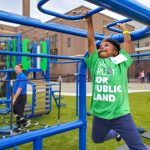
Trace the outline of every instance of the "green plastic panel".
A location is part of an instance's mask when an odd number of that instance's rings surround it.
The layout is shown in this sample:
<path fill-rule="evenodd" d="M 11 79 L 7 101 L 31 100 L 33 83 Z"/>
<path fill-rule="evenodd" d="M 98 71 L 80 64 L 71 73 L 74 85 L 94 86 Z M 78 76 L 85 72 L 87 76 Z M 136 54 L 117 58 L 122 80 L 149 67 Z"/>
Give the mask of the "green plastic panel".
<path fill-rule="evenodd" d="M 47 45 L 45 41 L 41 41 L 40 44 L 40 53 L 43 54 L 47 54 Z M 44 71 L 46 71 L 47 67 L 47 58 L 41 58 L 40 64 L 40 68 Z"/>
<path fill-rule="evenodd" d="M 22 66 L 23 66 L 23 70 L 28 70 L 29 69 L 31 64 L 31 59 L 29 58 L 31 57 L 23 56 L 21 60 Z M 26 38 L 27 39 L 23 39 L 22 42 L 22 52 L 26 53 L 30 53 L 29 47 L 30 43 L 30 40 Z"/>

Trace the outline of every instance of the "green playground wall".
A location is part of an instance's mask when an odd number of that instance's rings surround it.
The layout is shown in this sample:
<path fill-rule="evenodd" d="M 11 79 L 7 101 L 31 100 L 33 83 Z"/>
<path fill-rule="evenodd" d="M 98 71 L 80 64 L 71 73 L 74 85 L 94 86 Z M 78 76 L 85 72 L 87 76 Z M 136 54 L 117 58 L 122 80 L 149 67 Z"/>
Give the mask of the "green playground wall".
<path fill-rule="evenodd" d="M 22 56 L 21 58 L 21 62 L 23 67 L 23 70 L 28 70 L 30 68 L 31 62 L 31 58 L 26 56 Z M 22 40 L 22 52 L 25 53 L 30 53 L 29 47 L 30 41 L 30 40 L 26 38 Z"/>
<path fill-rule="evenodd" d="M 40 44 L 40 53 L 43 54 L 47 54 L 47 45 L 45 41 L 41 41 Z M 47 60 L 49 59 L 45 58 L 41 58 L 40 64 L 40 68 L 44 71 L 46 71 L 47 67 Z"/>

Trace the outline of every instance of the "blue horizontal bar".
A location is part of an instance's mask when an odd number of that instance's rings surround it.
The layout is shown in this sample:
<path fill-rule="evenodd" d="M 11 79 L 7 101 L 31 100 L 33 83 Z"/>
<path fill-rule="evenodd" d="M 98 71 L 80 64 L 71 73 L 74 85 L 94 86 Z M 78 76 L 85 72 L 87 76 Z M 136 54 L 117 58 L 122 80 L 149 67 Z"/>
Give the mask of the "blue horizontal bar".
<path fill-rule="evenodd" d="M 11 17 L 7 15 L 7 12 L 5 13 L 0 11 L 0 20 L 8 22 L 20 24 L 30 26 L 44 29 L 48 30 L 57 31 L 55 32 L 60 32 L 73 35 L 84 37 L 87 37 L 87 31 L 76 28 L 71 27 L 67 26 L 61 26 L 60 24 L 48 23 L 43 23 L 32 20 L 29 20 L 25 18 L 21 18 L 17 16 L 13 15 Z M 137 40 L 150 35 L 149 30 L 150 32 L 150 28 L 148 27 L 141 29 L 131 32 L 131 36 L 132 40 Z M 116 40 L 120 42 L 123 42 L 123 36 L 122 34 L 118 34 L 116 35 L 112 35 L 111 37 Z M 106 36 L 98 34 L 95 34 L 95 39 L 99 40 L 103 40 Z"/>
<path fill-rule="evenodd" d="M 115 32 L 122 33 L 124 31 L 114 28 L 111 27 L 114 26 L 120 23 L 125 23 L 133 20 L 131 19 L 127 18 L 125 19 L 113 22 L 107 25 L 106 24 L 107 29 Z"/>
<path fill-rule="evenodd" d="M 135 0 L 85 0 L 91 3 L 95 4 L 102 7 L 119 14 L 135 20 L 145 24 L 149 26 L 150 26 L 150 9 L 144 5 Z"/>
<path fill-rule="evenodd" d="M 145 52 L 147 53 L 136 54 L 132 54 L 129 56 L 133 57 L 137 57 L 146 56 L 150 56 L 150 52 Z"/>
<path fill-rule="evenodd" d="M 56 64 L 64 64 L 77 63 L 81 61 L 71 61 L 65 62 L 53 61 L 49 61 L 49 63 Z"/>
<path fill-rule="evenodd" d="M 9 37 L 7 38 L 11 37 L 15 38 L 13 37 L 18 37 L 17 33 L 16 35 L 14 34 L 10 35 L 12 34 L 0 34 L 0 37 Z"/>
<path fill-rule="evenodd" d="M 135 62 L 146 61 L 150 61 L 150 58 L 143 58 L 145 59 L 139 59 L 133 61 Z"/>
<path fill-rule="evenodd" d="M 13 16 L 15 16 L 21 19 L 27 19 L 32 21 L 41 22 L 39 19 L 37 19 L 30 17 L 19 15 L 14 13 L 8 12 L 1 10 L 0 11 L 2 14 L 6 14 L 8 17 Z"/>
<path fill-rule="evenodd" d="M 1 139 L 0 142 L 0 149 L 4 149 L 16 146 L 22 144 L 29 142 L 31 142 L 35 140 L 40 137 L 40 138 L 44 138 L 50 136 L 60 133 L 66 132 L 71 130 L 79 128 L 84 126 L 84 123 L 80 120 L 60 125 L 47 128 L 34 131 L 32 131 L 28 133 L 26 133 L 19 135 L 4 139 Z"/>
<path fill-rule="evenodd" d="M 82 29 L 82 33 L 80 28 L 80 31 L 78 28 L 74 28 L 69 26 L 60 26 L 60 24 L 49 23 L 45 23 L 39 22 L 32 20 L 24 18 L 19 17 L 15 15 L 11 15 L 11 18 L 8 14 L 7 16 L 7 12 L 5 13 L 0 11 L 0 20 L 13 23 L 20 24 L 24 25 L 29 26 L 35 27 L 43 29 L 50 30 L 58 32 L 60 32 L 73 35 L 84 37 L 87 37 L 87 31 L 83 30 Z M 102 39 L 106 37 L 101 35 L 100 35 L 96 34 L 95 37 L 97 39 Z"/>
<path fill-rule="evenodd" d="M 4 70 L 0 70 L 0 72 L 15 72 L 15 70 L 13 69 L 8 69 Z"/>
<path fill-rule="evenodd" d="M 64 15 L 53 11 L 47 10 L 41 7 L 43 6 L 43 5 L 49 1 L 50 0 L 40 0 L 37 5 L 38 9 L 42 12 L 49 15 L 61 18 L 69 20 L 77 20 L 85 18 L 86 17 L 82 15 L 76 16 L 74 16 Z M 100 8 L 97 8 L 88 12 L 86 15 L 86 16 L 90 16 L 103 10 L 105 9 L 98 7 Z"/>
<path fill-rule="evenodd" d="M 12 101 L 9 99 L 5 99 L 7 98 L 3 99 L 0 99 L 0 104 L 9 103 Z"/>
<path fill-rule="evenodd" d="M 23 53 L 19 52 L 13 52 L 0 50 L 0 54 L 2 55 L 6 55 L 21 56 L 36 57 L 48 58 L 61 59 L 76 60 L 84 61 L 83 60 L 85 59 L 81 58 L 68 56 L 53 55 L 41 54 L 27 53 L 25 53 L 21 52 Z"/>

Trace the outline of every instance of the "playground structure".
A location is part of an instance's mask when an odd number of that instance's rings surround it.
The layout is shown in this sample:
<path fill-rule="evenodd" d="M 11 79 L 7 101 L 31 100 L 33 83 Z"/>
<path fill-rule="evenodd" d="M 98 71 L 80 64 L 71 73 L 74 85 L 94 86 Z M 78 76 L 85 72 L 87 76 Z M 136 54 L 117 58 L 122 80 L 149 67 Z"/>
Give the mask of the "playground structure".
<path fill-rule="evenodd" d="M 26 53 L 14 52 L 0 51 L 0 55 L 16 56 L 20 56 L 24 57 L 25 56 L 47 58 L 63 59 L 68 60 L 73 60 L 81 62 L 79 76 L 79 119 L 73 122 L 56 126 L 51 127 L 20 135 L 9 138 L 3 139 L 0 142 L 0 148 L 3 149 L 11 147 L 25 143 L 33 141 L 34 143 L 34 149 L 42 149 L 42 138 L 46 137 L 63 132 L 67 132 L 67 131 L 79 128 L 79 150 L 86 150 L 86 66 L 83 58 L 79 58 L 62 56 L 54 56 L 43 54 Z M 118 13 L 124 15 L 141 22 L 149 26 L 150 26 L 150 10 L 146 7 L 134 0 L 123 1 L 119 2 L 116 0 L 110 0 L 109 3 L 104 0 L 92 0 L 90 2 L 103 7 L 104 8 L 98 8 L 89 12 L 87 15 L 91 15 L 98 12 L 103 10 L 105 8 L 109 9 Z M 83 37 L 87 37 L 86 31 L 79 29 L 62 25 L 58 25 L 53 23 L 46 24 L 33 19 L 20 16 L 6 12 L 0 12 L 0 20 L 24 25 L 31 26 L 44 29 L 56 31 Z M 81 19 L 85 16 L 66 16 L 53 12 L 43 9 L 41 6 L 47 2 L 47 0 L 41 0 L 38 4 L 38 8 L 44 13 L 66 19 Z M 130 32 L 132 41 L 149 36 L 150 32 L 150 27 L 145 27 L 145 28 Z M 112 36 L 111 34 L 111 38 L 115 39 L 120 42 L 123 42 L 123 36 L 121 31 L 116 31 L 120 33 Z M 98 34 L 95 34 L 95 38 L 99 41 L 96 41 L 97 47 L 101 41 L 101 40 L 106 37 Z M 131 21 L 127 20 L 118 21 L 110 25 L 108 25 L 108 29 L 113 26 L 120 22 Z M 133 55 L 135 57 L 143 56 L 145 55 L 149 57 L 150 53 L 145 53 L 141 54 L 137 54 Z M 110 29 L 114 31 L 117 29 Z M 135 10 L 139 10 L 138 12 Z M 125 7 L 130 6 L 131 7 Z"/>
<path fill-rule="evenodd" d="M 15 78 L 13 77 L 12 79 L 12 74 L 14 75 L 15 70 L 14 69 L 16 64 L 22 63 L 23 64 L 23 69 L 28 77 L 29 80 L 28 85 L 30 85 L 32 90 L 32 102 L 29 106 L 28 101 L 27 102 L 25 109 L 25 115 L 27 118 L 47 114 L 51 111 L 51 102 L 53 98 L 56 104 L 58 108 L 59 107 L 58 102 L 58 97 L 59 89 L 58 91 L 59 84 L 50 84 L 50 69 L 53 63 L 54 64 L 69 64 L 71 63 L 76 65 L 76 73 L 77 75 L 74 75 L 77 79 L 78 74 L 78 61 L 66 62 L 59 62 L 55 59 L 56 60 L 51 60 L 47 58 L 41 58 L 40 60 L 34 57 L 6 56 L 6 69 L 0 70 L 1 74 L 4 73 L 3 77 L 5 77 L 3 80 L 5 79 L 6 84 L 6 88 L 5 89 L 3 85 L 1 80 L 1 87 L 2 87 L 7 91 L 11 91 L 10 80 Z M 50 41 L 47 37 L 45 41 L 41 41 L 39 45 L 34 41 L 32 44 L 29 39 L 22 39 L 20 34 L 16 35 L 6 35 L 2 34 L 4 35 L 0 35 L 0 37 L 5 37 L 5 40 L 6 41 L 0 41 L 6 43 L 6 51 L 15 52 L 21 52 L 30 53 L 31 52 L 36 54 L 40 53 L 41 54 L 46 54 L 50 53 Z M 6 100 L 5 97 L 1 98 L 1 103 L 5 104 L 6 102 L 7 106 L 8 107 L 0 109 L 0 114 L 6 114 L 10 112 L 10 92 L 4 92 L 4 90 L 0 93 L 5 93 L 6 95 Z M 60 106 L 65 106 L 65 104 L 61 102 Z M 77 95 L 77 101 L 78 99 L 78 93 Z M 76 80 L 77 84 L 78 84 L 77 80 L 79 79 Z M 6 40 L 7 36 L 8 40 Z M 55 85 L 55 89 L 54 91 L 54 87 Z M 2 81 L 2 76 L 1 79 Z"/>
<path fill-rule="evenodd" d="M 5 88 L 6 91 L 10 91 L 8 92 L 2 92 L 6 94 L 6 99 L 3 97 L 1 101 L 4 103 L 7 102 L 7 104 L 6 108 L 0 109 L 1 113 L 2 114 L 6 114 L 10 112 L 10 104 L 11 102 L 10 97 L 11 97 L 10 93 L 11 89 L 10 80 L 15 78 L 11 76 L 14 75 L 15 70 L 14 69 L 16 64 L 22 63 L 23 64 L 23 70 L 27 72 L 27 76 L 30 72 L 33 72 L 33 77 L 35 80 L 36 76 L 37 71 L 38 72 L 42 72 L 42 75 L 45 75 L 44 72 L 45 70 L 48 79 L 49 77 L 47 72 L 50 72 L 46 70 L 47 68 L 47 60 L 43 59 L 40 62 L 40 68 L 42 69 L 37 69 L 37 64 L 36 59 L 33 59 L 33 61 L 31 65 L 31 63 L 32 59 L 31 59 L 27 57 L 23 57 L 17 56 L 19 57 L 13 56 L 6 56 L 6 69 L 0 71 L 1 73 L 6 74 L 6 89 L 5 87 L 2 83 L 2 80 L 1 83 L 1 87 Z M 30 46 L 30 40 L 28 39 L 23 39 L 21 38 L 21 34 L 16 34 L 18 35 L 0 35 L 0 37 L 4 37 L 5 39 L 6 45 L 6 51 L 19 52 L 23 52 L 30 53 L 29 44 Z M 37 100 L 35 93 L 36 88 L 36 84 L 31 83 L 33 84 L 33 89 L 32 89 L 34 97 L 33 99 L 33 103 L 31 108 L 25 108 L 25 112 L 30 112 L 27 117 L 33 117 L 35 114 L 35 112 L 33 111 L 36 105 L 35 104 L 35 103 Z M 41 52 L 39 53 L 45 53 L 47 52 L 49 48 L 47 47 L 45 47 L 49 44 L 46 45 L 46 41 L 42 41 L 41 43 L 40 41 Z M 33 50 L 32 48 L 33 53 L 37 52 L 37 45 L 34 41 L 33 46 Z M 45 112 L 46 113 L 50 111 L 50 107 L 49 106 L 49 111 Z M 30 64 L 32 69 L 28 69 L 30 68 Z M 6 39 L 7 37 L 8 39 L 7 41 Z M 46 76 L 42 77 L 44 78 Z M 30 82 L 29 84 L 31 84 Z M 45 81 L 46 83 L 46 80 Z"/>

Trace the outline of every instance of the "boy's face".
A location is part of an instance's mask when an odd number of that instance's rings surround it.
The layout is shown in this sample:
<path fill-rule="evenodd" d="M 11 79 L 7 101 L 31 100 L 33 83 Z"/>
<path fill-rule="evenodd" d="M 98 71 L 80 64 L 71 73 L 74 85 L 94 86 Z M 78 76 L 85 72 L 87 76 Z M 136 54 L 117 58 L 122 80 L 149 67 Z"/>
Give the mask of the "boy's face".
<path fill-rule="evenodd" d="M 98 51 L 100 57 L 103 58 L 114 57 L 118 55 L 118 51 L 114 45 L 112 43 L 108 42 L 102 42 L 100 45 L 99 49 L 99 53 Z"/>

